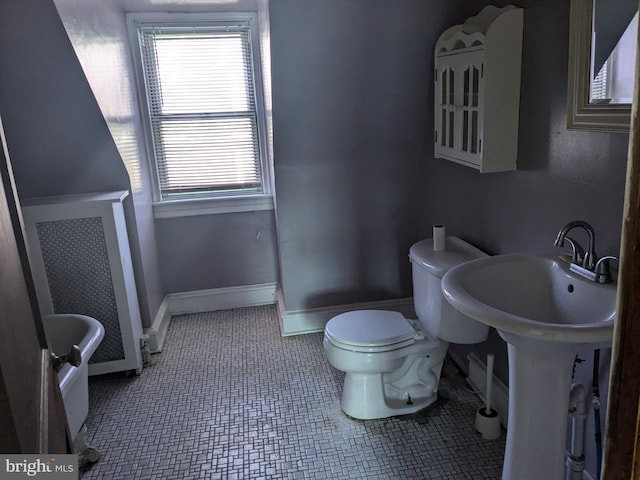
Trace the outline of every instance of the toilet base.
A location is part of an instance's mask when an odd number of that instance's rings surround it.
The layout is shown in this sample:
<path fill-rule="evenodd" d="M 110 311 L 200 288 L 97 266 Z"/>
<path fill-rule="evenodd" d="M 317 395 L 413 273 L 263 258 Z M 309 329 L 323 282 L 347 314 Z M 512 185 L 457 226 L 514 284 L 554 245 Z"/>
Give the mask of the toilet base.
<path fill-rule="evenodd" d="M 383 418 L 414 413 L 427 407 L 437 400 L 437 389 L 446 348 L 445 344 L 438 363 L 434 365 L 427 357 L 419 357 L 407 358 L 404 366 L 390 374 L 378 374 L 346 372 L 343 387 L 341 407 L 344 412 L 351 417 L 364 420 Z"/>
<path fill-rule="evenodd" d="M 351 417 L 363 420 L 385 418 L 393 416 L 411 414 L 423 409 L 432 404 L 437 398 L 437 391 L 426 397 L 414 396 L 410 395 L 410 398 L 386 398 L 382 374 L 376 375 L 352 373 L 346 373 L 344 382 L 341 406 L 343 412 Z"/>

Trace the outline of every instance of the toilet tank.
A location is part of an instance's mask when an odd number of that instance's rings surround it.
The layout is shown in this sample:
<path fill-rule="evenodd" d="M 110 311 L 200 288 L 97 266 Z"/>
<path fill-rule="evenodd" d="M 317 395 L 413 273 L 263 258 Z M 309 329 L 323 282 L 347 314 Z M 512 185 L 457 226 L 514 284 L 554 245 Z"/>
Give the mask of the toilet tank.
<path fill-rule="evenodd" d="M 489 327 L 461 313 L 452 307 L 443 296 L 441 289 L 441 278 L 450 269 L 462 263 L 487 256 L 487 254 L 466 242 L 456 237 L 446 237 L 444 250 L 434 251 L 432 239 L 426 239 L 416 243 L 411 247 L 409 257 L 412 264 L 413 291 L 414 305 L 420 325 L 431 335 L 449 342 L 463 344 L 481 343 L 488 338 Z"/>

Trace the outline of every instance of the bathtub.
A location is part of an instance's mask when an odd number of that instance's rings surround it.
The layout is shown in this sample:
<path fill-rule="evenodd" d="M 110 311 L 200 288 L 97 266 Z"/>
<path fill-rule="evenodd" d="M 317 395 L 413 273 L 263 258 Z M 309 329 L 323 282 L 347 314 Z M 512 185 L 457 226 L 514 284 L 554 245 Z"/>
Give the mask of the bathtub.
<path fill-rule="evenodd" d="M 87 316 L 74 314 L 54 314 L 43 317 L 43 324 L 50 351 L 58 355 L 67 354 L 75 343 L 80 348 L 81 356 L 81 363 L 77 368 L 67 363 L 63 364 L 57 374 L 70 430 L 73 439 L 77 442 L 79 436 L 84 444 L 84 430 L 82 435 L 78 435 L 84 424 L 88 414 L 89 405 L 88 398 L 88 361 L 104 337 L 104 327 L 95 319 Z"/>

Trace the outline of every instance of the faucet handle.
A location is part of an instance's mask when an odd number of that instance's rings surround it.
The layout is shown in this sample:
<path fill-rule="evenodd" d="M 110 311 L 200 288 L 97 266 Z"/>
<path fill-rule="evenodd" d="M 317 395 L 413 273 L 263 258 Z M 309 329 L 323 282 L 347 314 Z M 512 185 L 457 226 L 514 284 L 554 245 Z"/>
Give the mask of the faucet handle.
<path fill-rule="evenodd" d="M 582 246 L 574 239 L 571 237 L 567 236 L 563 239 L 570 243 L 572 251 L 572 258 L 571 262 L 578 265 L 582 265 L 584 257 L 584 250 Z"/>
<path fill-rule="evenodd" d="M 63 363 L 68 363 L 75 367 L 81 366 L 82 358 L 81 351 L 78 345 L 73 344 L 68 353 L 63 355 L 57 355 L 51 351 L 51 356 L 53 364 L 54 371 L 58 372 L 62 367 Z"/>
<path fill-rule="evenodd" d="M 610 261 L 614 260 L 619 263 L 618 257 L 612 256 L 605 256 L 600 258 L 595 265 L 594 271 L 596 275 L 597 283 L 610 283 L 612 280 L 610 269 Z"/>
<path fill-rule="evenodd" d="M 595 265 L 596 265 L 598 261 L 598 257 L 595 251 L 594 250 L 590 250 L 586 252 L 585 252 L 583 260 L 582 266 L 588 270 L 593 271 L 595 271 Z"/>

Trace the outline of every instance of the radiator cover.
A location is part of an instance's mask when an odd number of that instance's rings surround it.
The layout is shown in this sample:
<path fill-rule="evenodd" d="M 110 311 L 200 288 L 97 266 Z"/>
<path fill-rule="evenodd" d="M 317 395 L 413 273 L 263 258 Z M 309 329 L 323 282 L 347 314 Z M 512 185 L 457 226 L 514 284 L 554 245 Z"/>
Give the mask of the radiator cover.
<path fill-rule="evenodd" d="M 89 371 L 90 375 L 122 371 L 134 371 L 139 374 L 142 369 L 142 357 L 140 349 L 140 340 L 142 329 L 122 202 L 129 192 L 123 191 L 100 194 L 76 195 L 27 199 L 22 202 L 23 213 L 30 254 L 30 260 L 41 314 L 58 313 L 72 313 L 88 315 L 99 320 L 105 328 L 104 339 L 90 360 Z"/>

